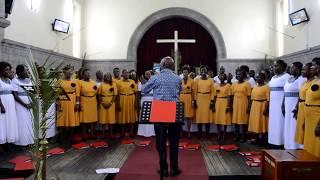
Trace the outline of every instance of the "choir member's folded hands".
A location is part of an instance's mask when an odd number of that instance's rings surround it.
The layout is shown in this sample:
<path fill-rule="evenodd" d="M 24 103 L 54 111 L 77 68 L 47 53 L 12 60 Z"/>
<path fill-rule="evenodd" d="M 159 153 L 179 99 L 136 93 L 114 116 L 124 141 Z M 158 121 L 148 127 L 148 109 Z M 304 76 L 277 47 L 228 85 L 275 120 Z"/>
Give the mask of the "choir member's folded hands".
<path fill-rule="evenodd" d="M 265 116 L 269 116 L 269 106 L 266 106 L 264 111 L 263 114 Z"/>
<path fill-rule="evenodd" d="M 30 104 L 24 104 L 24 107 L 27 109 L 31 109 L 32 107 L 32 105 Z"/>
<path fill-rule="evenodd" d="M 292 110 L 293 116 L 296 120 L 297 119 L 297 115 L 298 111 L 296 108 Z"/>
<path fill-rule="evenodd" d="M 1 109 L 1 114 L 4 114 L 6 112 L 4 107 L 1 103 L 0 107 Z"/>
<path fill-rule="evenodd" d="M 197 105 L 196 100 L 193 100 L 192 103 L 192 107 L 195 109 L 197 109 Z"/>
<path fill-rule="evenodd" d="M 283 102 L 281 109 L 282 107 L 282 113 L 284 117 L 285 115 L 285 106 Z"/>
<path fill-rule="evenodd" d="M 210 109 L 213 111 L 211 112 L 215 112 L 215 105 L 214 100 L 211 100 L 210 105 Z"/>
<path fill-rule="evenodd" d="M 76 103 L 75 108 L 75 112 L 80 112 L 81 110 L 81 105 L 78 103 Z"/>

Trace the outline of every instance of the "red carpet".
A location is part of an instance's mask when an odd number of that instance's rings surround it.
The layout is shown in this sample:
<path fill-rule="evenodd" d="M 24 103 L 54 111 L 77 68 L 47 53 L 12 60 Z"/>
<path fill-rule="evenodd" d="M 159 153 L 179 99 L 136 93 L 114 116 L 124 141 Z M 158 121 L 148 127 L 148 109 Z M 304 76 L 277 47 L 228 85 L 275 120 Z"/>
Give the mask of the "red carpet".
<path fill-rule="evenodd" d="M 130 155 L 120 170 L 119 174 L 116 175 L 116 180 L 125 180 L 129 179 L 140 180 L 148 180 L 159 179 L 159 174 L 156 172 L 159 168 L 159 161 L 158 156 L 155 145 L 155 141 L 156 140 L 152 139 L 152 145 L 145 147 L 137 147 Z M 205 180 L 209 179 L 206 167 L 202 155 L 201 150 L 179 150 L 179 165 L 182 172 L 179 176 L 175 177 L 169 177 L 164 179 L 177 180 Z M 169 152 L 167 155 L 169 159 Z M 169 160 L 167 161 L 169 164 Z"/>

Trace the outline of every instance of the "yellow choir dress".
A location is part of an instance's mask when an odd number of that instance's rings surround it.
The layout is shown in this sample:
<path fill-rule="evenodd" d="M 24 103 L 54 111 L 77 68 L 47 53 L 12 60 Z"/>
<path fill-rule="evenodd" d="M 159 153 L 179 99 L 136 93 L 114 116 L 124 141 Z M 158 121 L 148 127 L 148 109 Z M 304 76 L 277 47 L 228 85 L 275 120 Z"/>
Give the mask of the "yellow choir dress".
<path fill-rule="evenodd" d="M 316 137 L 315 134 L 315 129 L 320 120 L 320 81 L 319 79 L 314 81 L 313 82 L 306 92 L 305 109 L 305 128 L 304 145 L 304 149 L 314 155 L 318 157 L 320 157 L 320 137 Z"/>
<path fill-rule="evenodd" d="M 118 85 L 118 84 L 122 79 L 123 78 L 117 79 L 113 77 L 112 80 L 114 82 Z"/>
<path fill-rule="evenodd" d="M 80 89 L 78 84 L 77 81 L 73 80 L 59 80 L 58 85 L 63 89 L 70 99 L 69 101 L 63 100 L 59 100 L 58 105 L 59 103 L 59 110 L 57 111 L 57 115 L 56 126 L 59 127 L 72 127 L 79 126 L 80 122 L 79 121 L 79 115 L 78 111 L 75 111 L 76 101 L 76 97 L 81 95 L 80 94 Z"/>
<path fill-rule="evenodd" d="M 184 103 L 184 114 L 185 118 L 192 118 L 194 115 L 194 109 L 192 107 L 192 102 L 193 96 L 192 98 L 193 81 L 191 78 L 188 78 L 186 85 L 183 79 L 182 82 L 182 91 L 180 93 L 180 101 Z"/>
<path fill-rule="evenodd" d="M 251 94 L 251 87 L 248 81 L 244 81 L 246 82 L 240 83 L 238 82 L 233 84 L 232 87 L 232 95 L 234 96 L 233 101 L 233 108 L 232 123 L 241 125 L 242 124 L 248 124 L 248 117 L 249 117 L 247 112 L 248 106 L 248 98 Z"/>
<path fill-rule="evenodd" d="M 297 119 L 296 130 L 295 141 L 300 144 L 303 144 L 304 140 L 304 127 L 303 127 L 305 124 L 305 116 L 304 109 L 306 96 L 306 92 L 310 87 L 312 82 L 310 80 L 309 82 L 305 82 L 301 87 L 299 91 L 299 101 L 298 110 Z"/>
<path fill-rule="evenodd" d="M 210 79 L 205 80 L 199 79 L 198 79 L 194 82 L 195 84 L 195 88 L 194 97 L 196 101 L 197 104 L 196 115 L 195 123 L 212 123 L 213 121 L 211 117 L 212 117 L 212 111 L 210 108 L 210 104 L 212 99 L 213 101 L 215 94 L 214 85 L 212 80 Z"/>
<path fill-rule="evenodd" d="M 252 101 L 249 119 L 248 131 L 250 132 L 259 133 L 266 133 L 268 130 L 268 117 L 263 114 L 265 110 L 267 103 L 268 100 L 269 102 L 270 94 L 270 90 L 268 86 L 266 85 L 262 85 L 264 86 L 255 86 L 252 91 L 251 96 L 251 101 Z"/>
<path fill-rule="evenodd" d="M 113 84 L 114 82 L 117 88 L 119 94 L 119 86 L 118 85 L 122 78 L 118 79 L 117 79 L 113 77 L 112 78 Z M 119 113 L 120 113 L 117 109 L 116 112 L 116 121 L 120 120 L 119 119 Z"/>
<path fill-rule="evenodd" d="M 95 81 L 89 80 L 91 81 L 79 81 L 80 91 L 80 102 L 81 106 L 80 117 L 80 123 L 93 123 L 98 121 L 97 101 L 96 94 L 97 96 L 98 88 Z"/>
<path fill-rule="evenodd" d="M 99 87 L 98 89 L 98 93 L 102 98 L 102 102 L 106 104 L 110 103 L 112 101 L 113 97 L 117 96 L 118 92 L 116 83 L 113 82 L 112 85 L 106 83 L 102 83 Z M 113 102 L 111 106 L 107 109 L 102 106 L 104 105 L 100 105 L 99 114 L 99 123 L 102 124 L 114 124 L 116 123 L 116 119 L 115 102 Z"/>
<path fill-rule="evenodd" d="M 216 86 L 216 94 L 215 111 L 216 109 L 215 118 L 215 124 L 220 125 L 231 125 L 231 116 L 232 116 L 231 112 L 228 112 L 227 114 L 226 110 L 228 106 L 228 102 L 232 92 L 230 84 L 226 84 L 223 86 L 221 86 L 220 84 Z"/>
<path fill-rule="evenodd" d="M 119 96 L 120 98 L 120 104 L 121 110 L 119 113 L 119 119 L 118 123 L 120 124 L 135 123 L 137 120 L 137 114 L 135 108 L 135 94 L 137 91 L 137 86 L 135 86 L 135 82 L 134 81 L 129 79 L 130 80 L 122 80 L 117 83 Z"/>

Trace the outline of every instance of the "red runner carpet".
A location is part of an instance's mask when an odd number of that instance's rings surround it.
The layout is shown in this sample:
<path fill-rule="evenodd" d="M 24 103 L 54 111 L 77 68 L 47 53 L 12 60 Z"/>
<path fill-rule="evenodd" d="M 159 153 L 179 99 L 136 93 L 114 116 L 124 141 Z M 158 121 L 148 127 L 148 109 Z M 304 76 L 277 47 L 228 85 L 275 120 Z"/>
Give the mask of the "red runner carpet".
<path fill-rule="evenodd" d="M 135 150 L 130 155 L 120 170 L 119 174 L 116 175 L 115 180 L 126 180 L 130 179 L 139 180 L 150 180 L 159 179 L 159 175 L 157 172 L 159 168 L 159 160 L 157 151 L 155 145 L 155 141 L 152 137 L 152 144 L 149 146 L 141 147 L 137 146 Z M 174 180 L 208 180 L 208 174 L 201 151 L 202 150 L 179 150 L 179 167 L 182 172 L 179 176 L 173 177 L 168 177 L 163 179 Z M 167 162 L 169 163 L 169 150 L 166 158 L 168 158 Z"/>

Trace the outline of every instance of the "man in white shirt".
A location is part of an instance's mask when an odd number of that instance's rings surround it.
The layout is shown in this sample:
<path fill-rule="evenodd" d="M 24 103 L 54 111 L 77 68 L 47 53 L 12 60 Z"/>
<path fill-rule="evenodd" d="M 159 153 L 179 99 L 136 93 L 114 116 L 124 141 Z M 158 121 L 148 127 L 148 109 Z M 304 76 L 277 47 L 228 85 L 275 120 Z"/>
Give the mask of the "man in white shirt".
<path fill-rule="evenodd" d="M 221 74 L 224 74 L 225 73 L 225 69 L 222 65 L 219 69 L 219 71 L 218 75 L 213 78 L 214 82 L 214 83 L 219 84 L 221 83 L 219 78 L 217 77 Z"/>
<path fill-rule="evenodd" d="M 184 65 L 183 65 L 182 69 L 188 68 L 189 72 L 191 71 L 190 65 L 186 64 Z M 178 76 L 182 79 L 183 79 L 183 73 Z"/>

